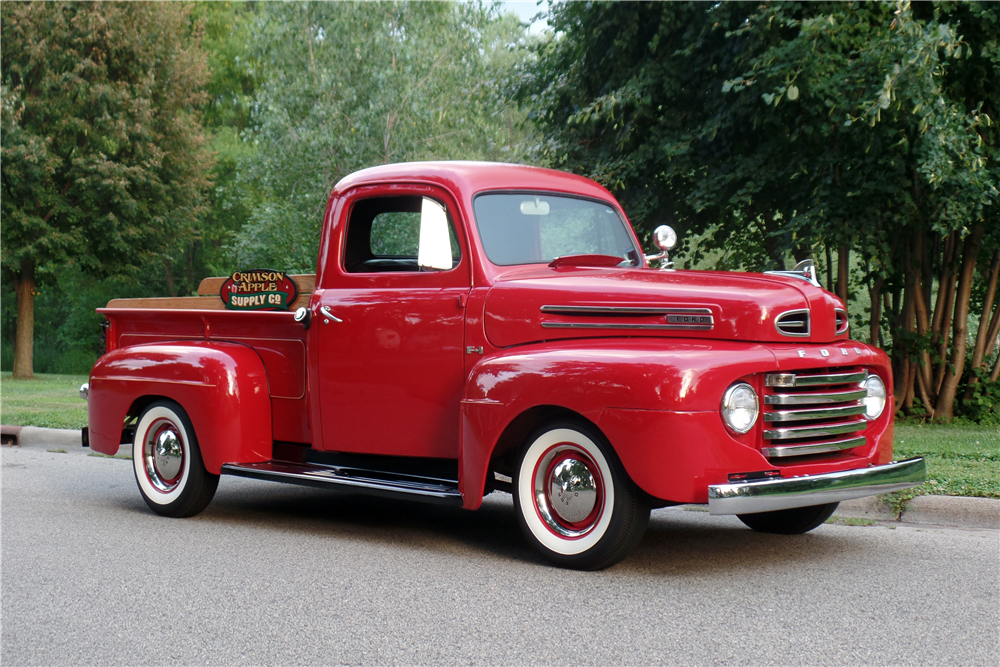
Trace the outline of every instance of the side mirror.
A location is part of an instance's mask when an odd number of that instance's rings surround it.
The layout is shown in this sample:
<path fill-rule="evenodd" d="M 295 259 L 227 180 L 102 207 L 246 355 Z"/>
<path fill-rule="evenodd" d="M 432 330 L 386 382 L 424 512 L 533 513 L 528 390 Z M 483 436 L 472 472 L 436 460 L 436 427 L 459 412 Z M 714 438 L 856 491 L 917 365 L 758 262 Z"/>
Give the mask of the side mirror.
<path fill-rule="evenodd" d="M 646 261 L 657 260 L 661 260 L 660 270 L 668 270 L 674 264 L 668 261 L 668 251 L 675 247 L 677 240 L 676 232 L 670 227 L 666 225 L 661 225 L 654 230 L 653 238 L 654 244 L 662 251 L 658 254 L 645 256 Z"/>
<path fill-rule="evenodd" d="M 434 200 L 425 197 L 422 201 L 418 256 L 418 267 L 439 270 L 450 270 L 452 266 L 452 257 L 446 209 Z"/>
<path fill-rule="evenodd" d="M 654 243 L 660 250 L 665 251 L 671 250 L 676 245 L 677 239 L 676 232 L 670 227 L 666 225 L 660 225 L 654 232 Z"/>

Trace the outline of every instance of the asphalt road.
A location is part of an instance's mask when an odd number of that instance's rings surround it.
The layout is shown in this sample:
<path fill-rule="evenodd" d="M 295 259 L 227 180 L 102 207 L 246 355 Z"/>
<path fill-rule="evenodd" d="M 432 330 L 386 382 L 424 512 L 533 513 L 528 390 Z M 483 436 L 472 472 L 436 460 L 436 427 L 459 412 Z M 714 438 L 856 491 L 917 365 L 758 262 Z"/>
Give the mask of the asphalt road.
<path fill-rule="evenodd" d="M 877 526 L 826 525 L 803 537 L 756 535 L 733 518 L 680 509 L 657 510 L 637 554 L 604 573 L 580 573 L 548 567 L 522 540 L 508 496 L 492 495 L 482 510 L 471 512 L 224 477 L 212 506 L 197 518 L 177 520 L 158 518 L 146 508 L 135 487 L 130 461 L 90 457 L 80 447 L 63 453 L 4 447 L 2 451 L 2 665 L 207 664 L 443 664 L 898 665 L 997 665 L 1000 648 L 1000 534 L 996 531 Z"/>

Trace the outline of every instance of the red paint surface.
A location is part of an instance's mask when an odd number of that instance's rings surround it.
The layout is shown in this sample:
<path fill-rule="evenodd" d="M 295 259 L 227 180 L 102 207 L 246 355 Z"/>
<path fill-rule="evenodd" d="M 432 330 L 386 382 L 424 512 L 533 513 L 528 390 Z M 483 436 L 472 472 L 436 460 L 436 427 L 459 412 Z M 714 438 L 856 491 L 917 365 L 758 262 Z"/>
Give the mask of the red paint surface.
<path fill-rule="evenodd" d="M 656 497 L 677 502 L 706 502 L 708 484 L 727 482 L 728 473 L 779 468 L 785 476 L 858 468 L 892 459 L 892 402 L 868 429 L 864 446 L 809 463 L 775 465 L 760 454 L 762 423 L 739 437 L 725 429 L 719 411 L 722 394 L 736 380 L 748 381 L 762 394 L 764 373 L 853 367 L 878 372 L 892 395 L 888 360 L 882 352 L 835 334 L 834 309 L 844 307 L 835 296 L 794 278 L 748 274 L 577 266 L 492 266 L 481 249 L 472 214 L 474 196 L 487 191 L 562 192 L 604 201 L 626 218 L 607 190 L 582 177 L 529 167 L 467 163 L 428 163 L 372 168 L 347 177 L 334 190 L 325 214 L 308 332 L 287 313 L 101 309 L 111 322 L 109 350 L 91 374 L 90 435 L 96 451 L 113 452 L 128 408 L 149 395 L 176 399 L 190 414 L 210 471 L 227 461 L 258 461 L 270 458 L 272 441 L 300 442 L 322 450 L 458 459 L 465 507 L 479 507 L 495 446 L 518 416 L 547 405 L 572 412 L 600 428 L 637 484 Z M 351 207 L 364 197 L 423 194 L 446 204 L 463 257 L 452 270 L 400 273 L 346 273 L 340 248 Z M 709 308 L 715 323 L 711 331 L 551 328 L 542 323 L 662 323 L 663 316 L 542 313 L 543 306 Z M 791 340 L 775 331 L 774 319 L 784 311 L 810 308 L 811 337 Z M 324 323 L 323 306 L 341 321 Z"/>

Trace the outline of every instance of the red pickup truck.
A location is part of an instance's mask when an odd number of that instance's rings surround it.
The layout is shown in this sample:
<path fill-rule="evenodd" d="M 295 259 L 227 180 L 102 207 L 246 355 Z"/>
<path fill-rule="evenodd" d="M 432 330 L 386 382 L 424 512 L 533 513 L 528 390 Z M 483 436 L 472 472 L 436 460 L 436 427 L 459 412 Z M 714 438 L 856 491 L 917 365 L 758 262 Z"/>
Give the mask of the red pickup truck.
<path fill-rule="evenodd" d="M 735 514 L 753 530 L 790 534 L 814 529 L 843 501 L 912 486 L 926 479 L 923 459 L 894 463 L 892 375 L 884 352 L 849 338 L 846 306 L 817 284 L 812 266 L 768 274 L 671 270 L 665 256 L 674 239 L 668 227 L 657 229 L 658 256 L 646 257 L 621 207 L 607 190 L 584 177 L 528 166 L 445 162 L 385 165 L 349 175 L 334 188 L 324 217 L 316 275 L 290 276 L 271 269 L 251 269 L 204 281 L 197 297 L 112 300 L 105 309 L 106 349 L 81 392 L 89 395 L 89 445 L 108 455 L 131 443 L 137 487 L 151 510 L 168 517 L 192 516 L 207 507 L 223 474 L 455 505 L 475 511 L 490 491 L 510 492 L 526 538 L 550 560 L 565 567 L 597 569 L 619 562 L 639 544 L 652 508 L 685 503 L 708 504 L 711 514 Z"/>

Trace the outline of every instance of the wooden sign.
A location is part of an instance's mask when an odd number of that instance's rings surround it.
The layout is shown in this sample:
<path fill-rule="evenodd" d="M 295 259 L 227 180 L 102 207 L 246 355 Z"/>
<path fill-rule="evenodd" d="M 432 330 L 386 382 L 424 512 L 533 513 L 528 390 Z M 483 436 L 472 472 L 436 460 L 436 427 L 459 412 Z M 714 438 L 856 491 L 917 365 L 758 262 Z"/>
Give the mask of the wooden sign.
<path fill-rule="evenodd" d="M 240 310 L 289 310 L 299 295 L 298 285 L 292 277 L 283 272 L 266 269 L 254 269 L 243 271 L 237 271 L 224 281 L 221 287 L 220 295 L 227 309 Z"/>

